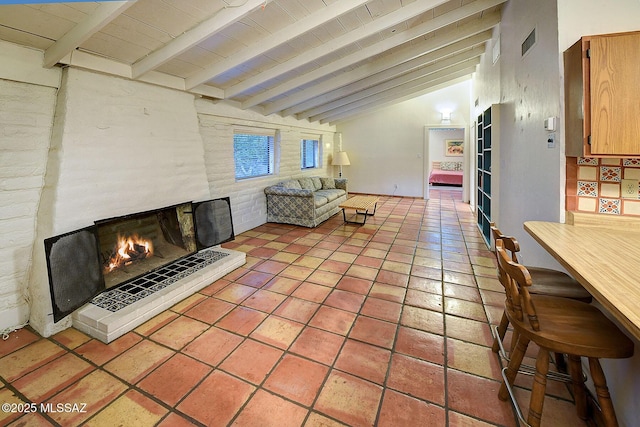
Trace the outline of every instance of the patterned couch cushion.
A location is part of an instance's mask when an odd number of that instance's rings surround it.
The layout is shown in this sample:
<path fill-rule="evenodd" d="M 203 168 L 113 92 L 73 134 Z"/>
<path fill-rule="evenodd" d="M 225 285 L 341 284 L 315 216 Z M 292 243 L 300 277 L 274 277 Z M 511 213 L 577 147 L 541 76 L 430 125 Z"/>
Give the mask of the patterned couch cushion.
<path fill-rule="evenodd" d="M 298 180 L 293 179 L 293 180 L 286 181 L 282 183 L 282 185 L 284 188 L 291 189 L 302 189 L 302 188 Z"/>
<path fill-rule="evenodd" d="M 322 189 L 322 183 L 320 177 L 311 177 L 312 181 L 313 181 L 314 189 L 315 191 Z"/>
<path fill-rule="evenodd" d="M 315 192 L 313 197 L 314 199 L 314 203 L 316 208 L 320 207 L 328 203 L 329 200 L 323 195 L 316 193 Z"/>
<path fill-rule="evenodd" d="M 311 178 L 299 178 L 298 180 L 300 184 L 302 189 L 305 189 L 315 191 L 315 187 Z"/>
<path fill-rule="evenodd" d="M 330 202 L 345 194 L 345 191 L 340 189 L 332 189 L 326 190 L 322 189 L 324 190 L 319 190 L 314 193 L 315 196 L 315 194 L 320 195 L 326 198 Z"/>

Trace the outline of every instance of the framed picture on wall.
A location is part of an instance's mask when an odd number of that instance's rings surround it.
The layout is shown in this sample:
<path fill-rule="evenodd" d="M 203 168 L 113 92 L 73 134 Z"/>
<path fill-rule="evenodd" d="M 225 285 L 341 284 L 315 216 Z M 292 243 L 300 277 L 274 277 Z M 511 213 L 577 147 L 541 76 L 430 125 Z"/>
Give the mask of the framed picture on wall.
<path fill-rule="evenodd" d="M 454 157 L 462 157 L 464 153 L 464 149 L 463 140 L 455 139 L 449 139 L 445 141 L 445 156 Z"/>

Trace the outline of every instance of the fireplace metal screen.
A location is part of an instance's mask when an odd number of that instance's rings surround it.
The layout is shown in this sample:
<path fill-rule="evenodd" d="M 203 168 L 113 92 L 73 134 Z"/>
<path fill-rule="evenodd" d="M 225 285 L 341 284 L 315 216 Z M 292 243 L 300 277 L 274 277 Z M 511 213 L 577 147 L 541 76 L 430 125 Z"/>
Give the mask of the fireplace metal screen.
<path fill-rule="evenodd" d="M 235 239 L 233 226 L 230 199 L 228 198 L 221 198 L 202 202 L 193 203 L 194 217 L 197 239 L 198 249 L 208 248 Z"/>
<path fill-rule="evenodd" d="M 105 285 L 99 258 L 97 227 L 93 226 L 44 240 L 53 312 L 55 322 L 57 322 L 88 301 L 95 295 L 105 289 Z"/>
<path fill-rule="evenodd" d="M 54 319 L 57 322 L 107 289 L 111 293 L 93 301 L 102 301 L 101 307 L 110 310 L 119 309 L 183 278 L 226 255 L 220 252 L 212 258 L 215 252 L 202 250 L 235 239 L 229 197 L 195 203 L 190 202 L 154 210 L 98 221 L 92 226 L 44 240 Z M 131 258 L 112 268 L 112 258 L 119 253 L 124 254 Z M 136 236 L 135 242 L 121 251 L 119 246 L 121 238 L 126 241 L 132 235 Z M 143 242 L 148 242 L 150 250 L 146 253 L 147 248 Z"/>

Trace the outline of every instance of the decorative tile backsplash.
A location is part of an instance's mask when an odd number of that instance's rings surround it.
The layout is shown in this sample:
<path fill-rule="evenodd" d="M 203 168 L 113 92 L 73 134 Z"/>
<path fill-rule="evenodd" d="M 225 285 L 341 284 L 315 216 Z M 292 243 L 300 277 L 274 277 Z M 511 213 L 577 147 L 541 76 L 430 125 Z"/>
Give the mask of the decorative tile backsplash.
<path fill-rule="evenodd" d="M 640 158 L 629 159 L 572 157 L 567 157 L 566 176 L 566 210 L 573 211 L 591 212 L 602 214 L 640 216 L 640 194 L 637 189 L 640 181 Z"/>
<path fill-rule="evenodd" d="M 620 167 L 600 166 L 600 181 L 615 182 L 620 182 L 621 178 L 622 168 Z"/>

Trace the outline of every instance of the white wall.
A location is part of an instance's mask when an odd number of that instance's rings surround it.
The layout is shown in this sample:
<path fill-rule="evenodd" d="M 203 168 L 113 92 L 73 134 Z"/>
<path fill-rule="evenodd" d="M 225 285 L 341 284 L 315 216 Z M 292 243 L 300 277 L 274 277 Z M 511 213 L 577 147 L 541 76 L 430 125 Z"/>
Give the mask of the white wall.
<path fill-rule="evenodd" d="M 194 98 L 191 94 L 128 80 L 70 68 L 65 69 L 63 79 L 61 69 L 42 70 L 42 52 L 0 42 L 0 211 L 0 229 L 4 238 L 0 244 L 0 330 L 18 327 L 28 320 L 41 335 L 47 336 L 70 326 L 70 319 L 53 324 L 44 253 L 43 239 L 90 225 L 96 220 L 152 209 L 185 201 L 227 196 L 232 198 L 236 232 L 241 232 L 266 222 L 266 202 L 263 191 L 265 186 L 292 176 L 311 175 L 334 175 L 329 160 L 333 149 L 334 127 L 241 110 L 232 105 Z M 232 129 L 237 125 L 278 130 L 280 137 L 279 173 L 275 176 L 234 182 Z M 322 139 L 322 168 L 300 171 L 300 138 Z"/>
<path fill-rule="evenodd" d="M 424 141 L 425 124 L 439 124 L 441 120 L 440 109 L 447 108 L 453 110 L 450 127 L 464 127 L 468 129 L 470 81 L 464 82 L 391 106 L 358 117 L 338 124 L 336 129 L 343 134 L 343 148 L 349 155 L 351 165 L 343 168 L 343 175 L 349 179 L 349 190 L 354 192 L 417 197 L 423 197 L 424 186 L 426 183 Z"/>
<path fill-rule="evenodd" d="M 41 51 L 21 47 L 0 40 L 0 233 L 2 237 L 0 244 L 0 331 L 8 330 L 24 324 L 29 319 L 28 272 L 31 262 L 31 255 L 36 224 L 35 219 L 42 189 L 56 97 L 56 88 L 60 85 L 60 69 L 45 69 L 41 67 L 43 56 Z"/>
<path fill-rule="evenodd" d="M 35 217 L 41 195 L 56 97 L 56 88 L 5 80 L 0 80 L 0 236 L 0 314 L 0 331 L 23 324 L 28 320 L 29 312 L 27 289 L 28 272 L 35 233 Z"/>
<path fill-rule="evenodd" d="M 640 0 L 563 0 L 558 2 L 559 53 L 561 53 L 583 36 L 631 31 L 640 31 Z"/>
<path fill-rule="evenodd" d="M 561 87 L 559 75 L 560 65 L 557 54 L 557 28 L 555 0 L 545 0 L 533 3 L 525 0 L 511 0 L 504 8 L 500 27 L 488 45 L 493 46 L 500 40 L 500 57 L 494 66 L 491 57 L 491 49 L 485 54 L 474 83 L 474 99 L 478 98 L 477 114 L 494 103 L 500 103 L 499 164 L 494 161 L 494 169 L 498 167 L 499 204 L 497 213 L 498 225 L 505 233 L 515 235 L 522 244 L 522 257 L 528 265 L 549 265 L 560 267 L 523 229 L 522 223 L 531 219 L 556 221 L 560 220 L 561 204 L 560 190 L 561 184 L 561 172 L 564 162 L 564 149 L 558 142 L 555 148 L 547 148 L 547 134 L 542 123 L 546 117 L 561 117 L 560 103 Z M 536 43 L 525 56 L 521 57 L 521 44 L 535 27 Z"/>
<path fill-rule="evenodd" d="M 200 99 L 196 101 L 201 134 L 204 142 L 206 167 L 212 197 L 230 196 L 235 229 L 236 233 L 248 230 L 266 222 L 266 199 L 263 189 L 268 186 L 292 177 L 311 176 L 334 176 L 334 168 L 330 164 L 334 146 L 333 142 L 335 131 L 333 126 L 315 124 L 274 115 L 266 117 L 251 111 L 244 111 L 225 104 Z M 244 129 L 258 129 L 270 132 L 278 131 L 277 148 L 280 154 L 280 160 L 275 175 L 235 181 L 235 176 L 233 152 L 233 129 L 239 126 Z M 300 169 L 300 144 L 302 139 L 320 139 L 320 168 L 304 170 Z"/>

